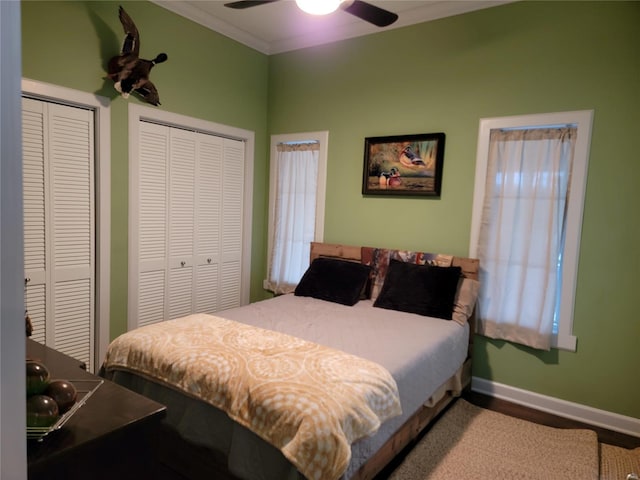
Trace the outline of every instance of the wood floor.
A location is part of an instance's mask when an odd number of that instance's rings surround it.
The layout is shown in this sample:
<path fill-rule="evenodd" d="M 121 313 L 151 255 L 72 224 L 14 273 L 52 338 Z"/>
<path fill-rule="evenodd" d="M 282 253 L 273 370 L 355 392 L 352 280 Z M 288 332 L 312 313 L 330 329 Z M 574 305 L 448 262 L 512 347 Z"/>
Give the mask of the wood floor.
<path fill-rule="evenodd" d="M 508 415 L 544 425 L 559 428 L 583 428 L 590 429 L 596 432 L 601 443 L 605 443 L 629 449 L 640 447 L 640 438 L 601 428 L 544 412 L 478 393 L 472 391 L 462 395 L 466 400 L 478 406 L 499 412 Z"/>

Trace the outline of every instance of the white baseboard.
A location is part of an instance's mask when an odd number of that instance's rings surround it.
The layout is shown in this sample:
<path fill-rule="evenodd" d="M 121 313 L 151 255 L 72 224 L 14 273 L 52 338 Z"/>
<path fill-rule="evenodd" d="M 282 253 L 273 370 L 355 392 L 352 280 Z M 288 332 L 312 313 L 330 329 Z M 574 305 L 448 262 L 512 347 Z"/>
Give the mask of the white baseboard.
<path fill-rule="evenodd" d="M 471 387 L 473 391 L 509 401 L 518 404 L 556 415 L 575 420 L 588 424 L 633 436 L 640 437 L 640 419 L 626 416 L 567 401 L 491 381 L 477 377 L 472 377 Z"/>

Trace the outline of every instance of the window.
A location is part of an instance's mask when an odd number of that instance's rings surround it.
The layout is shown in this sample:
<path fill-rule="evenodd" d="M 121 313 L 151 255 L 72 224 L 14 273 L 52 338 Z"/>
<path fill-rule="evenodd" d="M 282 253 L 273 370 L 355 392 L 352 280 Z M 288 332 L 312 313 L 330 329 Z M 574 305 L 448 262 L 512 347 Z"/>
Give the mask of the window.
<path fill-rule="evenodd" d="M 592 110 L 537 115 L 481 119 L 479 133 L 471 236 L 470 255 L 480 259 L 479 333 L 543 349 L 552 347 L 575 351 L 576 339 L 572 333 L 573 311 L 592 116 Z"/>
<path fill-rule="evenodd" d="M 265 288 L 276 293 L 292 292 L 309 265 L 310 242 L 323 240 L 324 212 L 328 132 L 313 132 L 309 133 L 272 136 L 271 141 L 268 260 L 268 271 Z"/>

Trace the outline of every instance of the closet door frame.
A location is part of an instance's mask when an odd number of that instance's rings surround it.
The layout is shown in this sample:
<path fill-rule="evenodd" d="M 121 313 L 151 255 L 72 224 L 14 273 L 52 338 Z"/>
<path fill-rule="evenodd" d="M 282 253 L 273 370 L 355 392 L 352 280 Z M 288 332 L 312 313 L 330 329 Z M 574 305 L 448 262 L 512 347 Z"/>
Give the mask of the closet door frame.
<path fill-rule="evenodd" d="M 141 120 L 162 125 L 184 129 L 236 140 L 244 142 L 244 186 L 242 229 L 243 233 L 242 244 L 242 259 L 240 296 L 241 306 L 249 303 L 250 291 L 252 224 L 253 186 L 254 155 L 255 145 L 255 132 L 148 107 L 140 105 L 130 104 L 128 108 L 129 150 L 129 199 L 135 198 L 138 182 L 137 169 L 131 168 L 132 160 L 139 155 L 139 127 Z M 139 256 L 138 245 L 137 226 L 139 222 L 138 212 L 136 208 L 129 208 L 129 215 L 128 233 L 129 267 L 128 281 L 130 285 L 137 282 L 138 274 L 137 260 Z M 128 329 L 137 328 L 137 319 L 130 313 L 136 311 L 138 302 L 137 290 L 128 287 Z"/>
<path fill-rule="evenodd" d="M 110 264 L 111 194 L 110 101 L 105 97 L 64 87 L 23 78 L 22 83 L 22 95 L 31 98 L 89 109 L 94 112 L 95 178 L 95 267 L 95 286 L 94 365 L 99 366 L 102 362 L 110 340 Z"/>

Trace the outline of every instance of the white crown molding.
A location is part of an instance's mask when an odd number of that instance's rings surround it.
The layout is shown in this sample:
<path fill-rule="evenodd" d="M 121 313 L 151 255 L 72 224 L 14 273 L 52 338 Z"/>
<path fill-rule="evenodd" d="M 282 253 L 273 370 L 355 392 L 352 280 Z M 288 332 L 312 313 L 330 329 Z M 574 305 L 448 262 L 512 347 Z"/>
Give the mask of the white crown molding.
<path fill-rule="evenodd" d="M 208 13 L 199 7 L 200 1 L 150 0 L 154 3 L 172 12 L 184 17 L 267 55 L 276 54 L 376 33 L 487 8 L 513 2 L 515 0 L 483 0 L 433 1 L 425 2 L 420 6 L 399 13 L 399 19 L 392 25 L 382 29 L 360 21 L 334 25 L 331 30 L 319 31 L 311 31 L 302 35 L 296 35 L 282 39 L 268 39 L 260 38 L 239 27 Z M 269 21 L 269 16 L 265 14 L 264 21 Z"/>
<path fill-rule="evenodd" d="M 640 438 L 640 419 L 614 413 L 544 395 L 491 381 L 477 377 L 472 377 L 472 390 L 481 393 L 545 412 L 628 435 Z"/>
<path fill-rule="evenodd" d="M 168 10 L 203 26 L 211 30 L 226 36 L 260 52 L 267 54 L 271 53 L 269 43 L 262 40 L 241 29 L 237 28 L 230 24 L 218 18 L 207 13 L 196 6 L 198 2 L 193 2 L 169 0 L 152 0 L 150 1 Z"/>

